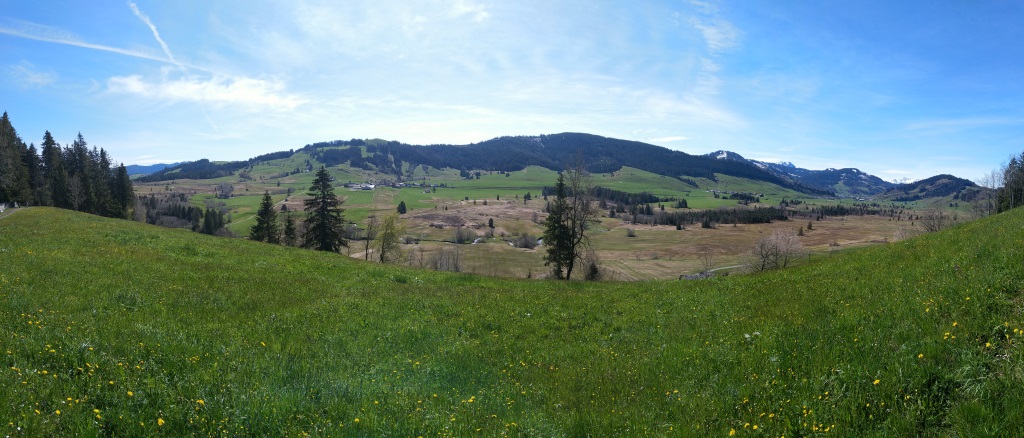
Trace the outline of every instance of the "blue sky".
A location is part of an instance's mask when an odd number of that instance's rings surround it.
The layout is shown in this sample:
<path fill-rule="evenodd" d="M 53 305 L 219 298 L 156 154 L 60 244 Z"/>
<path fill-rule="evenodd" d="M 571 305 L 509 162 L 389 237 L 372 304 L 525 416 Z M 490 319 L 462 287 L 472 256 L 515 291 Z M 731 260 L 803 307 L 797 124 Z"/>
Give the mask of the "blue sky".
<path fill-rule="evenodd" d="M 0 103 L 25 141 L 39 143 L 47 129 L 63 144 L 81 132 L 90 144 L 106 148 L 119 162 L 142 164 L 198 159 L 233 160 L 333 139 L 382 138 L 416 144 L 476 142 L 498 136 L 583 132 L 652 143 L 696 154 L 724 149 L 767 161 L 790 161 L 804 168 L 856 167 L 885 179 L 922 178 L 945 172 L 975 180 L 1024 148 L 1024 3 L 1005 1 L 633 1 L 316 1 L 0 1 Z"/>

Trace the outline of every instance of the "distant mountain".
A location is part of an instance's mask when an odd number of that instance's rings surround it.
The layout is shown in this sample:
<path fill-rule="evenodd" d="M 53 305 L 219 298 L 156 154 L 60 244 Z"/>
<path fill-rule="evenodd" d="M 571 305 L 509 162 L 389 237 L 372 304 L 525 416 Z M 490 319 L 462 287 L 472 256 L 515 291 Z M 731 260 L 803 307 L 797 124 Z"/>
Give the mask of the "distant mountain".
<path fill-rule="evenodd" d="M 615 172 L 624 167 L 631 167 L 679 179 L 696 187 L 695 178 L 717 179 L 716 175 L 729 175 L 774 184 L 807 194 L 830 197 L 833 192 L 807 186 L 788 177 L 782 177 L 750 163 L 731 160 L 721 160 L 690 154 L 640 142 L 616 139 L 581 133 L 563 133 L 554 135 L 502 137 L 467 145 L 438 145 L 420 146 L 391 141 L 369 140 L 339 140 L 308 145 L 297 151 L 285 151 L 238 162 L 214 163 L 204 160 L 184 164 L 155 173 L 141 179 L 147 182 L 181 178 L 214 178 L 224 176 L 255 162 L 287 158 L 295 152 L 307 152 L 313 160 L 328 166 L 343 164 L 393 175 L 402 175 L 402 169 L 418 166 L 456 169 L 466 172 L 475 170 L 496 171 L 518 171 L 530 166 L 539 166 L 555 170 L 562 169 L 579 151 L 585 158 L 588 170 L 597 173 Z"/>
<path fill-rule="evenodd" d="M 909 202 L 929 198 L 953 196 L 953 199 L 960 199 L 965 191 L 971 192 L 979 188 L 974 182 L 946 174 L 942 174 L 908 184 L 896 185 L 880 196 L 898 202 Z"/>
<path fill-rule="evenodd" d="M 854 168 L 815 170 L 810 170 L 797 167 L 789 162 L 771 163 L 755 160 L 749 160 L 736 153 L 727 151 L 717 151 L 703 156 L 710 158 L 750 163 L 779 177 L 791 179 L 801 184 L 820 190 L 834 192 L 837 196 L 848 197 L 863 197 L 874 196 L 884 193 L 896 185 Z"/>
<path fill-rule="evenodd" d="M 152 173 L 139 179 L 145 183 L 175 179 L 206 179 L 226 176 L 257 163 L 289 158 L 296 153 L 306 153 L 310 157 L 303 166 L 309 171 L 315 165 L 334 166 L 344 164 L 357 168 L 399 176 L 417 166 L 457 169 L 466 177 L 473 171 L 518 171 L 532 165 L 560 171 L 578 153 L 582 153 L 589 171 L 596 173 L 614 172 L 624 167 L 631 167 L 678 179 L 695 187 L 699 178 L 717 180 L 717 175 L 725 175 L 773 184 L 813 196 L 872 197 L 895 200 L 913 200 L 931 197 L 949 196 L 975 184 L 949 175 L 941 175 L 909 184 L 895 184 L 853 168 L 814 170 L 800 168 L 789 162 L 771 163 L 747 159 L 736 153 L 723 150 L 704 155 L 693 155 L 641 142 L 617 139 L 582 133 L 562 133 L 537 136 L 506 136 L 466 145 L 414 145 L 393 141 L 377 140 L 337 140 L 310 144 L 300 149 L 270 153 L 242 161 L 216 163 L 205 159 L 174 165 Z"/>
<path fill-rule="evenodd" d="M 171 167 L 181 164 L 180 162 L 176 163 L 164 164 L 142 165 L 127 165 L 126 169 L 129 175 L 148 175 L 162 170 Z"/>

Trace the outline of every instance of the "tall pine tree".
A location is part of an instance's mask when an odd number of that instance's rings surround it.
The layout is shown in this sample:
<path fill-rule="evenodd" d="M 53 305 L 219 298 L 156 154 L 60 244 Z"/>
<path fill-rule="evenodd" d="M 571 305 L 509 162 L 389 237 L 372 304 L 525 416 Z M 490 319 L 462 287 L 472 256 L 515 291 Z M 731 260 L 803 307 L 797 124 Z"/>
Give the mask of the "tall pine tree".
<path fill-rule="evenodd" d="M 340 252 L 341 247 L 347 247 L 348 243 L 343 237 L 343 223 L 341 201 L 333 194 L 332 178 L 325 168 L 321 167 L 318 171 L 308 193 L 310 197 L 304 201 L 305 211 L 307 216 L 304 222 L 306 228 L 304 233 L 302 247 L 323 251 Z"/>
<path fill-rule="evenodd" d="M 572 262 L 573 256 L 570 231 L 567 223 L 569 204 L 567 200 L 567 192 L 563 173 L 559 173 L 555 188 L 555 200 L 549 203 L 548 210 L 549 214 L 545 221 L 545 230 L 543 236 L 543 242 L 546 249 L 545 266 L 550 266 L 554 277 L 560 279 L 565 278 L 565 271 Z"/>
<path fill-rule="evenodd" d="M 283 234 L 283 239 L 282 243 L 287 246 L 295 246 L 297 242 L 297 238 L 295 222 L 289 211 L 286 215 Z"/>
<path fill-rule="evenodd" d="M 23 161 L 27 148 L 12 125 L 6 112 L 0 118 L 0 203 L 13 202 L 24 204 L 30 203 L 32 196 L 29 171 Z"/>
<path fill-rule="evenodd" d="M 256 216 L 256 224 L 253 225 L 250 231 L 250 239 L 275 244 L 280 242 L 279 233 L 279 229 L 272 199 L 268 192 L 265 193 Z"/>

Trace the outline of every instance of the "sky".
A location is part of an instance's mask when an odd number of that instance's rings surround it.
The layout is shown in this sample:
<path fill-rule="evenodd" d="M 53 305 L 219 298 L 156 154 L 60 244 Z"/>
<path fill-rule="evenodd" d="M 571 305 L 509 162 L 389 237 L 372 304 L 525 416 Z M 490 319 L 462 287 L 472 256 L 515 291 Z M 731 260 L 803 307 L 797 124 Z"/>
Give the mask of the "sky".
<path fill-rule="evenodd" d="M 697 155 L 726 149 L 762 161 L 787 161 L 808 169 L 855 167 L 885 179 L 922 179 L 942 172 L 976 180 L 1024 148 L 1024 2 L 979 0 L 879 1 L 572 1 L 398 0 L 38 1 L 0 0 L 0 111 L 7 111 L 22 140 L 39 144 L 47 129 L 63 145 L 79 134 L 126 165 L 197 160 L 235 160 L 335 139 L 380 138 L 415 144 L 467 144 L 500 136 L 582 132 L 650 143 Z"/>

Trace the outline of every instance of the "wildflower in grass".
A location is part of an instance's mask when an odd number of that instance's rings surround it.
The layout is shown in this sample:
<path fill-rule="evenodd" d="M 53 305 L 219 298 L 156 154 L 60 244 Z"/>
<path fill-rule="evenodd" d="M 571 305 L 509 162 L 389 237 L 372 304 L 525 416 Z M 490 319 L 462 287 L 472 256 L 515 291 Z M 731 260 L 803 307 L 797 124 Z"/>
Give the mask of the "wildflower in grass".
<path fill-rule="evenodd" d="M 203 399 L 199 399 L 196 401 L 198 405 L 203 406 L 205 406 L 205 403 Z"/>
<path fill-rule="evenodd" d="M 734 429 L 730 429 L 729 436 L 735 436 L 736 434 L 736 430 Z"/>
<path fill-rule="evenodd" d="M 57 415 L 61 415 L 61 411 L 60 410 L 56 410 L 55 413 Z"/>
<path fill-rule="evenodd" d="M 880 383 L 880 379 L 875 379 L 873 383 L 874 385 L 878 385 Z"/>
<path fill-rule="evenodd" d="M 134 395 L 132 391 L 127 391 L 127 396 L 129 397 L 133 397 L 133 395 Z"/>
<path fill-rule="evenodd" d="M 923 353 L 919 353 L 918 357 L 917 355 L 918 359 L 923 359 Z"/>
<path fill-rule="evenodd" d="M 157 426 L 162 426 L 166 423 L 165 422 L 162 418 L 158 418 L 157 424 L 159 425 Z"/>

